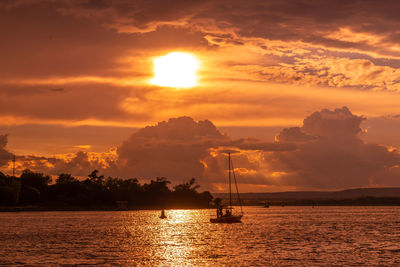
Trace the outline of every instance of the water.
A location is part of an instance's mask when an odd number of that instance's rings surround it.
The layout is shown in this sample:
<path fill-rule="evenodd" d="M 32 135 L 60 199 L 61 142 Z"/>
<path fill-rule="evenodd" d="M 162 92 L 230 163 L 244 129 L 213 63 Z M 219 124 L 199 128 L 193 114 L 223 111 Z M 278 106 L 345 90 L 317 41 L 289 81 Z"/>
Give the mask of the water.
<path fill-rule="evenodd" d="M 369 265 L 400 265 L 400 207 L 274 207 L 268 208 L 246 207 L 242 224 L 209 224 L 209 217 L 215 214 L 215 210 L 166 210 L 167 220 L 159 220 L 160 211 L 82 212 L 36 212 L 0 213 L 0 265 L 58 265 L 83 264 L 155 266 L 197 266 L 212 265 L 251 266 L 280 265 L 290 266 Z"/>

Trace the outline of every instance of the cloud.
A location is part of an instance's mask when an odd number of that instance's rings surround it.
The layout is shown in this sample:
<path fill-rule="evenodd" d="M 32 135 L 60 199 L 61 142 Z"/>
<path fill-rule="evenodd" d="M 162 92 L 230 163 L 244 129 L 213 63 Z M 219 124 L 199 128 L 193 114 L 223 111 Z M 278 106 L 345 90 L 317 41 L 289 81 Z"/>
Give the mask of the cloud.
<path fill-rule="evenodd" d="M 262 142 L 256 139 L 247 138 L 247 139 L 241 138 L 243 139 L 234 140 L 230 143 L 226 143 L 225 146 L 231 145 L 232 146 L 242 150 L 259 151 L 288 151 L 295 150 L 296 148 L 295 144 L 291 143 L 266 142 Z"/>
<path fill-rule="evenodd" d="M 111 150 L 108 152 L 104 152 L 100 153 L 79 151 L 75 153 L 63 154 L 56 157 L 51 157 L 32 155 L 21 155 L 17 156 L 17 161 L 16 165 L 19 172 L 25 169 L 29 169 L 33 171 L 45 173 L 51 175 L 56 176 L 62 173 L 70 173 L 75 176 L 83 178 L 96 169 L 107 175 L 114 175 L 116 172 L 115 160 L 116 162 L 115 150 Z"/>
<path fill-rule="evenodd" d="M 366 119 L 361 116 L 353 115 L 347 107 L 342 108 L 331 111 L 327 109 L 324 109 L 319 112 L 315 112 L 310 115 L 304 119 L 302 128 L 301 129 L 304 133 L 315 136 L 334 137 L 354 137 L 361 133 L 360 123 Z"/>
<path fill-rule="evenodd" d="M 261 79 L 268 81 L 272 81 L 303 85 L 314 85 L 336 87 L 359 88 L 371 90 L 383 90 L 400 91 L 400 85 L 398 81 L 400 77 L 400 72 L 395 66 L 383 66 L 371 58 L 365 59 L 334 56 L 327 56 L 323 55 L 312 55 L 304 57 L 296 57 L 294 61 L 290 63 L 282 64 L 278 66 L 258 66 L 257 70 L 255 74 Z"/>
<path fill-rule="evenodd" d="M 285 129 L 276 136 L 280 142 L 291 141 L 299 142 L 297 151 L 277 152 L 266 155 L 265 160 L 268 164 L 271 171 L 281 173 L 278 182 L 285 185 L 292 185 L 310 188 L 321 188 L 332 189 L 384 185 L 389 186 L 400 185 L 399 173 L 400 153 L 396 150 L 390 149 L 382 145 L 364 143 L 360 137 L 362 132 L 360 124 L 366 118 L 352 114 L 348 108 L 344 107 L 333 111 L 325 109 L 313 113 L 304 119 L 303 126 Z"/>
<path fill-rule="evenodd" d="M 191 117 L 179 117 L 160 122 L 156 125 L 143 128 L 131 135 L 129 139 L 124 142 L 117 149 L 118 159 L 117 164 L 122 177 L 132 177 L 151 178 L 159 176 L 165 176 L 174 181 L 180 181 L 192 177 L 199 179 L 200 183 L 209 183 L 225 181 L 226 161 L 226 153 L 230 152 L 238 159 L 240 159 L 242 168 L 253 168 L 254 163 L 251 163 L 245 154 L 237 155 L 235 154 L 245 151 L 252 153 L 257 153 L 260 151 L 286 151 L 296 149 L 293 144 L 270 142 L 262 142 L 256 139 L 233 139 L 229 136 L 220 132 L 209 120 L 195 122 Z"/>
<path fill-rule="evenodd" d="M 360 125 L 362 121 L 367 120 L 363 116 L 354 116 L 346 106 L 342 108 L 331 111 L 327 109 L 324 109 L 318 112 L 313 113 L 304 119 L 302 127 L 297 127 L 285 128 L 276 136 L 276 140 L 282 142 L 306 142 L 315 141 L 320 137 L 341 138 L 346 137 L 353 138 L 358 136 L 362 131 Z"/>
<path fill-rule="evenodd" d="M 153 31 L 163 25 L 171 25 L 190 28 L 205 32 L 227 42 L 233 42 L 240 43 L 245 38 L 260 38 L 272 40 L 282 40 L 288 42 L 300 41 L 306 43 L 344 49 L 373 50 L 377 48 L 383 53 L 390 51 L 390 47 L 384 48 L 384 43 L 397 43 L 398 37 L 395 33 L 399 19 L 395 11 L 399 6 L 398 1 L 386 1 L 384 7 L 375 1 L 357 1 L 337 3 L 337 1 L 293 1 L 289 0 L 279 1 L 245 1 L 210 1 L 174 1 L 167 4 L 163 1 L 147 1 L 138 3 L 123 0 L 119 1 L 102 1 L 98 3 L 89 1 L 74 2 L 63 5 L 62 12 L 80 17 L 88 17 L 99 20 L 109 27 L 115 28 L 121 32 L 144 32 Z"/>
<path fill-rule="evenodd" d="M 397 133 L 400 133 L 400 115 L 395 115 L 382 116 L 374 117 L 370 117 L 363 123 L 364 133 L 361 138 L 366 142 L 371 143 L 378 143 L 383 144 L 389 147 L 391 146 L 395 147 L 400 148 L 400 139 Z"/>
<path fill-rule="evenodd" d="M 300 127 L 293 127 L 289 128 L 284 128 L 275 138 L 277 141 L 285 143 L 288 142 L 295 142 L 293 143 L 302 142 L 306 142 L 315 139 L 315 137 L 304 133 L 305 132 L 302 132 Z"/>
<path fill-rule="evenodd" d="M 6 150 L 6 146 L 8 141 L 8 136 L 6 135 L 0 135 L 0 167 L 2 167 L 8 164 L 8 162 L 12 159 L 13 155 L 13 154 Z"/>
<path fill-rule="evenodd" d="M 215 147 L 228 141 L 229 137 L 219 132 L 213 124 L 208 120 L 196 122 L 191 118 L 187 117 L 180 117 L 161 122 L 154 126 L 149 126 L 141 129 L 135 133 L 118 148 L 118 163 L 121 172 L 126 177 L 131 177 L 150 178 L 160 176 L 164 176 L 176 181 L 194 177 L 200 179 L 204 178 L 205 165 L 201 162 L 210 158 L 209 153 L 209 149 Z"/>

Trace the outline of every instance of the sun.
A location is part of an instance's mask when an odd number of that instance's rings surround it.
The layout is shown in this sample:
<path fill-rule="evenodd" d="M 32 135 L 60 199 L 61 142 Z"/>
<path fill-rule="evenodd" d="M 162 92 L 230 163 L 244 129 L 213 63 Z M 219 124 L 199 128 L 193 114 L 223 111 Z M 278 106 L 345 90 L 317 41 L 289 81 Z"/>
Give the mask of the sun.
<path fill-rule="evenodd" d="M 155 85 L 162 86 L 180 88 L 184 88 L 193 87 L 197 85 L 198 78 L 196 73 L 199 67 L 199 60 L 191 54 L 182 52 L 172 52 L 164 56 L 154 59 L 154 78 L 150 82 Z"/>

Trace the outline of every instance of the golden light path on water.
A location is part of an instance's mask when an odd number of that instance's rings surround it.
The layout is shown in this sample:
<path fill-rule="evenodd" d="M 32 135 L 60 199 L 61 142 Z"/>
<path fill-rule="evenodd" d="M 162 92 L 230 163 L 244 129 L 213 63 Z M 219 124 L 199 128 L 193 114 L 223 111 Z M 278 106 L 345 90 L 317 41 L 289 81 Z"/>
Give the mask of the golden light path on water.
<path fill-rule="evenodd" d="M 159 211 L 153 216 L 155 220 L 148 223 L 146 232 L 148 236 L 148 241 L 147 245 L 143 247 L 146 251 L 147 257 L 151 263 L 156 265 L 162 262 L 170 266 L 184 266 L 190 263 L 194 265 L 200 264 L 199 255 L 204 255 L 208 253 L 206 243 L 211 238 L 208 233 L 200 230 L 207 224 L 209 224 L 210 210 L 166 210 L 167 219 L 159 219 Z M 134 225 L 131 230 L 135 229 Z"/>

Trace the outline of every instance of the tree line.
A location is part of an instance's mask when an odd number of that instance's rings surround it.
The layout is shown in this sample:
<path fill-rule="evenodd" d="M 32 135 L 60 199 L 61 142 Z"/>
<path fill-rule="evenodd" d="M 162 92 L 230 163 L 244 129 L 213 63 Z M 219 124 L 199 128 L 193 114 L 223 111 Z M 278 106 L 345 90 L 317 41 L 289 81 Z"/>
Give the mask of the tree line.
<path fill-rule="evenodd" d="M 34 172 L 27 169 L 23 171 L 20 177 L 15 177 L 4 174 L 0 172 L 0 206 L 21 206 L 34 205 L 55 207 L 64 206 L 93 208 L 100 207 L 115 207 L 117 202 L 122 201 L 130 208 L 180 208 L 209 207 L 213 197 L 208 191 L 198 192 L 199 186 L 193 178 L 188 181 L 177 185 L 170 189 L 171 182 L 166 177 L 159 177 L 153 180 L 148 183 L 140 184 L 137 178 L 128 179 L 124 179 L 109 177 L 107 178 L 99 174 L 98 170 L 95 170 L 88 175 L 86 179 L 80 180 L 70 174 L 64 173 L 60 174 L 53 184 L 51 177 L 42 173 Z"/>

